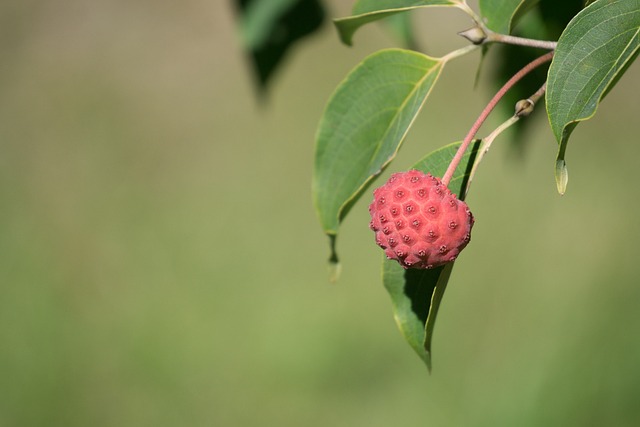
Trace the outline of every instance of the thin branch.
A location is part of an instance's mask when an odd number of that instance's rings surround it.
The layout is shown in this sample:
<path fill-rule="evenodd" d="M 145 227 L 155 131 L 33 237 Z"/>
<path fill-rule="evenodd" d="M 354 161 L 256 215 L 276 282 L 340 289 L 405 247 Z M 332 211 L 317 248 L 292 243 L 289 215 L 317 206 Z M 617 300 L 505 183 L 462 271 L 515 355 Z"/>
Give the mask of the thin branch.
<path fill-rule="evenodd" d="M 480 163 L 491 147 L 494 140 L 502 133 L 522 118 L 527 116 L 533 112 L 535 105 L 545 93 L 546 89 L 546 81 L 537 91 L 528 98 L 520 101 L 516 105 L 514 115 L 509 118 L 483 139 L 470 173 L 466 188 L 463 194 L 466 196 L 474 177 Z M 524 107 L 520 106 L 524 103 Z"/>
<path fill-rule="evenodd" d="M 480 146 L 478 150 L 477 158 L 475 160 L 469 175 L 466 188 L 463 193 L 466 197 L 478 167 L 484 156 L 489 150 L 494 140 L 498 136 L 508 128 L 520 120 L 520 116 L 513 115 L 499 126 L 492 132 L 487 137 L 483 138 Z"/>
<path fill-rule="evenodd" d="M 557 42 L 553 41 L 549 41 L 526 38 L 502 34 L 493 32 L 485 28 L 487 36 L 483 43 L 499 43 L 516 45 L 539 48 L 551 50 L 556 50 Z"/>
<path fill-rule="evenodd" d="M 488 28 L 481 17 L 466 3 L 466 0 L 461 0 L 461 2 L 454 5 L 463 11 L 474 21 L 475 25 L 473 28 L 459 34 L 468 39 L 474 44 L 499 43 L 533 47 L 551 50 L 555 50 L 558 42 L 533 39 L 520 37 L 497 33 Z M 470 38 L 464 34 L 468 32 L 474 28 L 480 33 L 484 33 L 482 37 L 474 35 Z"/>
<path fill-rule="evenodd" d="M 443 185 L 448 186 L 451 179 L 457 167 L 462 159 L 467 148 L 484 122 L 500 100 L 517 82 L 530 72 L 539 66 L 553 59 L 553 51 L 539 57 L 525 66 L 508 80 L 489 102 L 471 128 L 459 148 L 449 165 L 442 179 Z"/>

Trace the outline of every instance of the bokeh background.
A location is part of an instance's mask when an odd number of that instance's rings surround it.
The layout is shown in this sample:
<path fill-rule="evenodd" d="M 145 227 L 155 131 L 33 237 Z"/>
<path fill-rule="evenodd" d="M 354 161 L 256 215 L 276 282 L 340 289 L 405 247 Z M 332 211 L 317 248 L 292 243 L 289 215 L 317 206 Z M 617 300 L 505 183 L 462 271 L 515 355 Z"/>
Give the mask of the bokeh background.
<path fill-rule="evenodd" d="M 344 271 L 338 284 L 327 283 L 328 246 L 312 207 L 310 185 L 315 128 L 329 95 L 348 71 L 373 50 L 398 45 L 379 25 L 368 26 L 357 33 L 354 48 L 343 47 L 329 24 L 292 51 L 265 98 L 259 101 L 235 26 L 233 6 L 225 1 L 24 0 L 0 2 L 0 427 L 53 426 L 367 426 L 412 425 L 447 426 L 636 426 L 640 419 L 640 268 L 636 250 L 640 229 L 637 182 L 638 156 L 639 69 L 636 63 L 602 105 L 594 119 L 577 127 L 568 151 L 570 185 L 564 198 L 556 194 L 553 172 L 556 145 L 540 110 L 523 149 L 515 151 L 506 138 L 498 139 L 482 166 L 468 200 L 477 219 L 473 240 L 457 264 L 441 309 L 434 339 L 434 369 L 431 375 L 398 333 L 380 276 L 380 253 L 368 228 L 366 200 L 356 206 L 342 227 L 339 246 Z M 477 55 L 454 61 L 444 73 L 389 173 L 407 168 L 425 153 L 462 137 L 489 96 L 490 55 L 479 88 L 473 87 Z M 467 18 L 457 11 L 433 9 L 417 14 L 421 42 L 435 57 L 464 44 L 454 33 L 469 26 Z M 331 17 L 347 15 L 351 2 L 327 1 Z"/>

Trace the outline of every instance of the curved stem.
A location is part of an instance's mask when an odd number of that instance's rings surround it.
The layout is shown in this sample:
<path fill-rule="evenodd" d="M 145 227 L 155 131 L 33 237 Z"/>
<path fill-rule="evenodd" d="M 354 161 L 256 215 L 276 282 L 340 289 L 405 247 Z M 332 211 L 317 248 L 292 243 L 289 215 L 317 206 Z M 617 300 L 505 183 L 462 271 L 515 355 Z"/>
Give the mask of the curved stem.
<path fill-rule="evenodd" d="M 496 33 L 489 30 L 485 28 L 482 28 L 486 31 L 487 36 L 483 43 L 489 43 L 496 42 L 500 43 L 516 45 L 539 48 L 551 50 L 556 50 L 557 42 L 553 41 L 549 41 L 525 38 L 514 36 Z"/>
<path fill-rule="evenodd" d="M 533 110 L 536 104 L 546 91 L 546 81 L 537 91 L 528 98 L 520 101 L 516 105 L 515 114 L 500 125 L 487 136 L 483 138 L 476 158 L 474 162 L 467 181 L 467 186 L 462 194 L 466 197 L 477 170 L 480 163 L 491 147 L 494 140 L 507 129 L 524 117 L 528 116 Z M 529 105 L 524 109 L 520 109 L 518 105 L 523 101 Z"/>
<path fill-rule="evenodd" d="M 457 7 L 466 13 L 476 24 L 477 25 L 485 27 L 484 26 L 481 19 L 475 12 L 466 2 L 466 0 L 463 0 L 462 3 L 458 4 Z"/>
<path fill-rule="evenodd" d="M 462 193 L 465 199 L 476 172 L 480 163 L 489 150 L 495 138 L 511 126 L 520 120 L 521 117 L 517 115 L 513 115 L 499 126 L 486 137 L 482 139 L 482 142 L 478 150 L 478 153 L 471 170 L 469 174 L 469 178 L 467 181 L 467 185 Z"/>
<path fill-rule="evenodd" d="M 452 160 L 449 165 L 442 179 L 443 185 L 448 186 L 454 172 L 462 159 L 467 148 L 484 122 L 500 100 L 517 82 L 530 72 L 539 66 L 553 59 L 553 51 L 539 57 L 528 64 L 511 77 L 494 96 L 489 102 L 475 122 L 469 131 Z"/>

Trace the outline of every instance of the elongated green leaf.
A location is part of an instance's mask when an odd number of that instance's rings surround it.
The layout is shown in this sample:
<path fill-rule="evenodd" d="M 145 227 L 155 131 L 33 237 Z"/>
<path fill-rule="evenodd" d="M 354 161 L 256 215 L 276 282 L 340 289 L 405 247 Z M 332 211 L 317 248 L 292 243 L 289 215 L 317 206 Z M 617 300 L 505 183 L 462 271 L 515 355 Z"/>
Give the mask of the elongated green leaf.
<path fill-rule="evenodd" d="M 354 5 L 351 16 L 334 20 L 342 42 L 348 45 L 352 44 L 353 35 L 357 29 L 364 25 L 401 12 L 404 12 L 418 8 L 433 6 L 452 6 L 463 7 L 463 0 L 359 0 Z"/>
<path fill-rule="evenodd" d="M 404 269 L 396 261 L 385 259 L 383 263 L 383 282 L 392 300 L 394 315 L 397 324 L 402 334 L 410 345 L 427 365 L 431 370 L 431 342 L 437 313 L 453 267 L 453 263 L 430 270 Z M 439 176 L 443 176 L 447 167 L 460 145 L 459 141 L 441 148 L 431 153 L 417 163 L 413 168 Z M 464 199 L 468 179 L 475 159 L 477 155 L 480 141 L 476 141 L 467 151 L 450 182 L 449 189 L 458 195 L 460 199 Z"/>
<path fill-rule="evenodd" d="M 431 339 L 437 311 L 453 267 L 453 263 L 430 270 L 420 269 L 403 269 L 395 260 L 383 259 L 383 282 L 392 300 L 395 320 L 404 338 L 431 370 Z M 428 335 L 426 326 L 430 313 L 432 319 Z M 429 340 L 425 339 L 429 335 Z"/>
<path fill-rule="evenodd" d="M 264 91 L 274 73 L 292 46 L 299 42 L 306 36 L 318 30 L 322 24 L 325 14 L 322 4 L 319 0 L 236 0 L 239 11 L 238 21 L 240 33 L 244 47 L 251 59 L 259 90 Z"/>
<path fill-rule="evenodd" d="M 315 165 L 313 179 L 313 191 L 314 201 L 323 229 L 329 236 L 335 236 L 341 221 L 369 184 L 395 156 L 410 127 L 439 76 L 445 60 L 432 58 L 416 52 L 398 49 L 388 49 L 372 54 L 356 67 L 339 86 L 331 98 L 321 119 L 316 138 Z M 336 243 L 332 237 L 332 246 Z M 332 259 L 336 259 L 333 252 Z"/>
<path fill-rule="evenodd" d="M 492 30 L 499 33 L 510 34 L 513 27 L 519 18 L 531 8 L 537 4 L 539 0 L 479 0 L 479 8 L 486 25 Z"/>
<path fill-rule="evenodd" d="M 555 56 L 548 73 L 547 97 L 547 111 L 551 127 L 559 144 L 559 148 L 556 163 L 556 179 L 558 190 L 561 194 L 565 193 L 568 177 L 565 158 L 566 147 L 570 135 L 579 122 L 590 118 L 594 115 L 600 101 L 613 86 L 638 54 L 640 47 L 640 0 L 597 0 L 577 14 L 568 25 L 559 40 Z"/>

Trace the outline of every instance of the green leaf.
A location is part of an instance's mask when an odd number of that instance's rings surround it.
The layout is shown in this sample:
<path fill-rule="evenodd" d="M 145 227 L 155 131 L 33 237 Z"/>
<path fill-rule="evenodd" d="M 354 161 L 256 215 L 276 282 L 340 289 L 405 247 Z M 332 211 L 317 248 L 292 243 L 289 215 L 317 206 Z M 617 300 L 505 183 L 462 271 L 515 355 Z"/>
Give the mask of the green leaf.
<path fill-rule="evenodd" d="M 244 48 L 250 55 L 259 88 L 264 90 L 282 60 L 292 46 L 308 35 L 319 29 L 326 15 L 319 0 L 236 0 L 239 11 L 239 26 Z"/>
<path fill-rule="evenodd" d="M 537 4 L 539 0 L 479 0 L 479 6 L 481 14 L 488 28 L 496 32 L 504 34 L 510 34 L 513 27 L 520 17 L 531 8 Z"/>
<path fill-rule="evenodd" d="M 320 122 L 316 138 L 315 165 L 313 179 L 313 191 L 314 201 L 322 227 L 329 236 L 335 236 L 341 221 L 371 182 L 395 156 L 409 129 L 440 74 L 446 60 L 433 58 L 416 52 L 398 49 L 387 49 L 372 54 L 354 69 L 338 87 L 330 99 Z M 337 260 L 333 252 L 332 259 Z M 333 237 L 332 246 L 336 243 Z"/>
<path fill-rule="evenodd" d="M 388 30 L 398 41 L 403 48 L 418 51 L 422 50 L 419 49 L 413 24 L 411 20 L 411 14 L 400 13 L 391 16 L 384 21 Z"/>
<path fill-rule="evenodd" d="M 404 338 L 431 370 L 431 340 L 426 341 L 426 326 L 430 313 L 433 321 L 431 321 L 428 336 L 431 337 L 437 311 L 453 267 L 453 263 L 430 270 L 420 269 L 403 269 L 395 260 L 383 259 L 383 282 L 392 300 L 395 320 Z"/>
<path fill-rule="evenodd" d="M 463 0 L 359 0 L 354 5 L 351 16 L 334 20 L 337 29 L 342 42 L 348 45 L 352 44 L 353 35 L 357 29 L 364 25 L 398 13 L 424 7 L 435 6 L 454 6 L 462 8 L 466 7 Z"/>
<path fill-rule="evenodd" d="M 584 9 L 571 20 L 558 42 L 556 53 L 548 73 L 547 96 L 547 112 L 552 130 L 559 144 L 559 148 L 556 163 L 556 181 L 560 195 L 565 192 L 568 179 L 565 157 L 566 148 L 569 137 L 579 122 L 590 118 L 594 115 L 600 101 L 615 84 L 636 57 L 640 48 L 640 0 L 597 0 Z"/>
<path fill-rule="evenodd" d="M 453 263 L 430 270 L 404 269 L 396 261 L 385 259 L 383 263 L 383 283 L 391 298 L 396 322 L 403 336 L 424 362 L 431 370 L 431 344 L 436 317 L 442 299 L 453 267 Z M 444 175 L 448 165 L 458 149 L 460 141 L 441 148 L 431 153 L 414 165 L 413 169 L 417 169 L 438 176 Z M 481 142 L 477 140 L 467 151 L 450 182 L 449 189 L 463 199 L 465 195 L 470 174 Z"/>
<path fill-rule="evenodd" d="M 558 40 L 564 30 L 573 17 L 577 15 L 585 6 L 584 0 L 564 0 L 560 2 L 556 0 L 540 0 L 539 6 L 540 16 L 542 20 L 541 25 L 545 34 L 539 37 L 548 40 Z"/>

